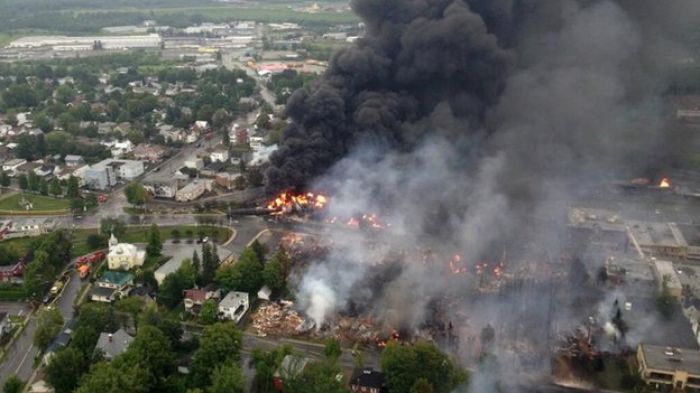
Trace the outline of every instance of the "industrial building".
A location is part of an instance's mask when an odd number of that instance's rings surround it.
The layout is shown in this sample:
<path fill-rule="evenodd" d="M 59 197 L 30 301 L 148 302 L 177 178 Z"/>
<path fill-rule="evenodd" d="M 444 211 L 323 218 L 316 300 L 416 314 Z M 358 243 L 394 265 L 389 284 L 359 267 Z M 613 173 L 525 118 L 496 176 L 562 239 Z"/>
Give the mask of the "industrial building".
<path fill-rule="evenodd" d="M 160 48 L 163 40 L 159 34 L 150 34 L 148 35 L 104 36 L 26 36 L 15 40 L 8 45 L 9 48 L 35 48 L 50 47 L 55 50 L 72 51 L 78 51 L 98 49 L 113 50 L 119 50 L 143 48 Z"/>
<path fill-rule="evenodd" d="M 639 367 L 639 371 L 642 378 L 647 384 L 666 385 L 679 390 L 687 388 L 700 389 L 700 351 L 689 349 L 683 349 L 654 345 L 640 344 L 637 349 L 637 359 Z"/>
<path fill-rule="evenodd" d="M 628 222 L 630 237 L 636 248 L 645 254 L 685 259 L 688 257 L 688 244 L 678 226 L 674 223 L 641 222 L 640 221 Z"/>
<path fill-rule="evenodd" d="M 144 173 L 144 166 L 142 161 L 128 160 L 122 160 L 106 159 L 88 168 L 85 172 L 85 183 L 88 188 L 99 190 L 104 190 L 115 186 L 121 180 L 131 181 Z"/>
<path fill-rule="evenodd" d="M 199 179 L 201 180 L 196 180 L 188 184 L 184 187 L 176 192 L 175 197 L 176 201 L 181 202 L 188 202 L 197 199 L 207 191 L 210 191 L 212 186 L 212 181 L 208 180 L 203 180 Z"/>
<path fill-rule="evenodd" d="M 681 299 L 683 287 L 677 272 L 672 263 L 668 261 L 652 259 L 653 263 L 653 267 L 654 275 L 660 291 L 665 285 L 670 294 L 677 299 Z"/>

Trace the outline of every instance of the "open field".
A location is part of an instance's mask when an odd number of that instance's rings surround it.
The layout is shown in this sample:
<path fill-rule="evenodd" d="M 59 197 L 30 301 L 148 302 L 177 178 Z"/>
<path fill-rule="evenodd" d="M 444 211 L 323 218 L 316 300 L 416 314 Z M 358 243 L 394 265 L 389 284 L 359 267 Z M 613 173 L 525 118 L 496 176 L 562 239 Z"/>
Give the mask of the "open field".
<path fill-rule="evenodd" d="M 146 13 L 155 17 L 171 14 L 201 15 L 207 20 L 216 21 L 236 19 L 243 20 L 252 20 L 262 22 L 318 22 L 341 23 L 353 23 L 359 21 L 358 17 L 351 12 L 330 12 L 326 11 L 314 13 L 299 12 L 282 6 L 263 8 L 249 8 L 230 6 L 200 6 L 196 7 L 174 7 L 140 8 L 131 7 L 107 10 L 80 10 L 66 11 L 76 15 L 115 12 L 123 12 Z"/>
<path fill-rule="evenodd" d="M 16 193 L 0 199 L 0 213 L 7 214 L 39 214 L 37 213 L 46 214 L 61 214 L 66 213 L 69 207 L 70 203 L 67 199 L 60 199 L 37 195 Z M 23 195 L 25 199 L 33 204 L 33 208 L 29 211 L 27 211 L 19 205 Z"/>

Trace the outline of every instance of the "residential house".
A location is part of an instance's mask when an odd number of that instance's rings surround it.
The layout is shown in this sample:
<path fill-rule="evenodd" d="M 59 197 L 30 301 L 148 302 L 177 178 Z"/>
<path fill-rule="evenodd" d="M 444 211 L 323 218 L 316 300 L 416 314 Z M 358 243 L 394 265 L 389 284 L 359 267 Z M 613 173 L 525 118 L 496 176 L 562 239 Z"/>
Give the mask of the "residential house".
<path fill-rule="evenodd" d="M 113 132 L 114 128 L 117 124 L 113 122 L 104 122 L 97 125 L 97 132 L 102 135 L 107 134 Z"/>
<path fill-rule="evenodd" d="M 228 149 L 216 149 L 210 153 L 210 158 L 212 162 L 226 162 L 229 158 L 229 153 Z"/>
<path fill-rule="evenodd" d="M 188 184 L 184 187 L 176 192 L 175 199 L 179 202 L 185 202 L 192 201 L 198 198 L 203 195 L 207 191 L 211 191 L 212 187 L 212 183 L 210 180 L 198 179 Z"/>
<path fill-rule="evenodd" d="M 16 219 L 12 224 L 6 237 L 16 237 L 39 236 L 51 232 L 58 226 L 58 222 L 52 219 L 40 218 L 29 218 L 25 219 Z"/>
<path fill-rule="evenodd" d="M 174 198 L 177 191 L 179 187 L 179 180 L 176 178 L 163 178 L 150 181 L 143 184 L 144 188 L 153 195 L 157 198 Z"/>
<path fill-rule="evenodd" d="M 72 177 L 75 177 L 78 181 L 79 188 L 85 186 L 85 173 L 89 167 L 86 165 L 82 165 L 77 167 L 66 167 L 54 173 L 55 176 L 58 180 L 67 181 Z"/>
<path fill-rule="evenodd" d="M 221 296 L 220 290 L 211 285 L 200 289 L 194 288 L 183 291 L 184 302 L 185 311 L 198 314 L 201 306 L 206 300 L 212 299 L 218 302 Z"/>
<path fill-rule="evenodd" d="M 85 182 L 88 188 L 99 190 L 105 190 L 115 186 L 119 180 L 123 180 L 130 181 L 144 173 L 144 166 L 142 161 L 130 160 L 122 160 L 106 159 L 88 168 L 85 173 Z"/>
<path fill-rule="evenodd" d="M 207 121 L 199 120 L 197 122 L 196 120 L 192 126 L 192 130 L 198 133 L 201 133 L 209 131 L 209 124 Z"/>
<path fill-rule="evenodd" d="M 152 163 L 158 162 L 164 157 L 165 153 L 165 149 L 161 146 L 149 144 L 139 144 L 133 149 L 134 158 L 138 160 L 151 162 Z"/>
<path fill-rule="evenodd" d="M 387 393 L 388 391 L 387 385 L 383 374 L 371 368 L 362 368 L 354 370 L 349 384 L 352 392 L 357 393 Z"/>
<path fill-rule="evenodd" d="M 106 333 L 104 332 L 100 334 L 98 341 L 95 347 L 95 352 L 100 351 L 105 361 L 109 362 L 119 355 L 125 352 L 128 347 L 135 339 L 124 331 L 122 328 L 113 333 Z"/>
<path fill-rule="evenodd" d="M 44 164 L 34 169 L 34 172 L 37 176 L 42 177 L 48 177 L 53 175 L 55 170 L 56 170 L 56 166 L 49 164 Z"/>
<path fill-rule="evenodd" d="M 119 298 L 128 294 L 133 284 L 133 277 L 130 273 L 113 271 L 106 271 L 95 283 L 95 285 L 90 294 L 91 301 L 110 303 Z"/>
<path fill-rule="evenodd" d="M 139 249 L 134 245 L 126 243 L 119 243 L 112 247 L 111 246 L 107 257 L 109 270 L 128 270 L 142 266 L 145 260 L 145 251 Z"/>
<path fill-rule="evenodd" d="M 258 299 L 269 301 L 272 292 L 270 288 L 266 285 L 265 285 L 258 291 L 257 295 Z"/>
<path fill-rule="evenodd" d="M 264 138 L 257 136 L 251 136 L 249 139 L 249 143 L 252 150 L 254 151 L 262 149 L 264 146 Z"/>
<path fill-rule="evenodd" d="M 220 318 L 233 321 L 235 323 L 239 323 L 249 308 L 249 294 L 245 292 L 235 291 L 231 291 L 222 299 L 218 306 L 218 309 Z"/>
<path fill-rule="evenodd" d="M 283 393 L 283 388 L 284 380 L 299 376 L 306 368 L 311 361 L 310 359 L 299 355 L 290 354 L 285 356 L 282 361 L 279 368 L 275 372 L 273 375 L 273 384 L 277 392 Z"/>
<path fill-rule="evenodd" d="M 185 167 L 200 170 L 204 167 L 204 161 L 200 158 L 191 158 L 193 159 L 186 160 L 184 163 Z"/>
<path fill-rule="evenodd" d="M 14 172 L 17 176 L 24 174 L 24 175 L 28 175 L 33 172 L 34 172 L 35 169 L 40 167 L 44 164 L 43 160 L 39 160 L 31 162 L 27 162 L 17 167 Z"/>
<path fill-rule="evenodd" d="M 112 156 L 113 157 L 117 158 L 132 152 L 134 150 L 134 146 L 132 142 L 128 139 L 123 141 L 113 141 L 101 142 L 101 144 L 109 148 Z"/>
<path fill-rule="evenodd" d="M 206 164 L 204 168 L 200 170 L 201 176 L 214 177 L 219 173 L 223 172 L 226 166 L 226 162 L 217 161 L 213 161 Z"/>
<path fill-rule="evenodd" d="M 185 138 L 184 131 L 181 129 L 177 128 L 172 125 L 167 124 L 163 124 L 158 127 L 158 131 L 159 135 L 163 136 L 166 141 L 170 141 L 172 142 L 177 141 L 181 141 Z"/>
<path fill-rule="evenodd" d="M 18 168 L 27 163 L 28 162 L 24 159 L 12 159 L 3 163 L 2 168 L 3 171 L 9 174 L 14 175 Z"/>
<path fill-rule="evenodd" d="M 64 161 L 67 167 L 72 168 L 80 167 L 80 166 L 84 165 L 85 162 L 83 157 L 79 155 L 66 155 Z"/>

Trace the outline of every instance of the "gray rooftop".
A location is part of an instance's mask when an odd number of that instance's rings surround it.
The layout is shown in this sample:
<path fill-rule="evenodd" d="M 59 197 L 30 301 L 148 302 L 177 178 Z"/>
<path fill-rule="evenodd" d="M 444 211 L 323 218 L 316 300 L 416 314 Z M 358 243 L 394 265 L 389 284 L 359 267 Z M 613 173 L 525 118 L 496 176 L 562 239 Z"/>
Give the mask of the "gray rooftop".
<path fill-rule="evenodd" d="M 105 358 L 110 360 L 124 352 L 134 339 L 134 338 L 128 335 L 122 328 L 113 333 L 101 333 L 96 346 L 96 349 L 100 349 L 104 354 Z"/>
<path fill-rule="evenodd" d="M 648 368 L 673 372 L 677 370 L 681 370 L 696 374 L 700 374 L 700 351 L 689 349 L 682 349 L 670 347 L 645 344 L 640 344 L 641 349 Z"/>

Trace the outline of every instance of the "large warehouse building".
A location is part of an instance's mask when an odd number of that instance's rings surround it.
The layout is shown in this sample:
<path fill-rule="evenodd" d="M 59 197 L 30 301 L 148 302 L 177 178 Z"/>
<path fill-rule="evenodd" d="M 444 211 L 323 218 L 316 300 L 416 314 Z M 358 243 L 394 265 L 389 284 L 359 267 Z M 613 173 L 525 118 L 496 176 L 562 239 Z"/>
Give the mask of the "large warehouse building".
<path fill-rule="evenodd" d="M 135 48 L 157 48 L 161 46 L 162 40 L 161 36 L 157 34 L 151 34 L 147 35 L 107 36 L 28 36 L 17 39 L 10 43 L 7 47 L 14 48 L 32 48 L 51 47 L 55 50 L 91 50 L 97 47 L 108 50 L 119 50 Z"/>

